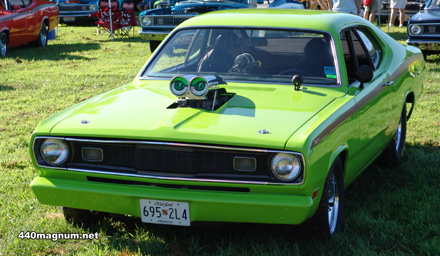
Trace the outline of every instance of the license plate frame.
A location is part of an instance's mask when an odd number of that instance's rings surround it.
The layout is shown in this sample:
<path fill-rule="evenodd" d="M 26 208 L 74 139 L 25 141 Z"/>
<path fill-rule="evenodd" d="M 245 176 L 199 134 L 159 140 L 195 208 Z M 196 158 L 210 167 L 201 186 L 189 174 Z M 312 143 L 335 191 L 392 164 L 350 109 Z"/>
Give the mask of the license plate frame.
<path fill-rule="evenodd" d="M 75 21 L 75 17 L 63 17 L 63 21 L 66 22 L 74 22 Z"/>
<path fill-rule="evenodd" d="M 145 223 L 150 223 L 167 225 L 184 226 L 190 226 L 191 224 L 190 218 L 189 203 L 187 202 L 170 201 L 164 200 L 140 199 L 140 203 L 141 221 Z"/>

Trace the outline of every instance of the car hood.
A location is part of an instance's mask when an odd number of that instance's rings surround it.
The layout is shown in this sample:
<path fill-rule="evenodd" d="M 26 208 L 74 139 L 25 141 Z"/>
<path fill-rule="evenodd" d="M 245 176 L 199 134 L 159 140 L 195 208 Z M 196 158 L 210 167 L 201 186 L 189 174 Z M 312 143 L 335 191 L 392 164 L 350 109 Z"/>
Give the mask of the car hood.
<path fill-rule="evenodd" d="M 177 3 L 170 9 L 174 13 L 204 13 L 212 11 L 227 9 L 246 8 L 247 6 L 246 1 L 208 1 L 204 1 L 190 0 L 188 1 L 181 1 Z"/>
<path fill-rule="evenodd" d="M 153 85 L 151 81 L 141 83 L 138 81 L 94 98 L 70 108 L 47 120 L 41 126 L 51 130 L 51 136 L 69 136 L 122 139 L 135 139 L 180 142 L 217 144 L 282 149 L 292 134 L 318 113 L 322 109 L 334 100 L 337 95 L 330 95 L 314 90 L 319 88 L 310 87 L 306 90 L 294 91 L 292 86 L 286 85 L 267 85 L 239 84 L 225 86 L 228 93 L 236 93 L 233 97 L 221 107 L 214 111 L 191 108 L 169 108 L 177 100 L 169 91 L 169 82 L 156 81 Z M 42 133 L 43 129 L 37 129 L 35 134 Z"/>
<path fill-rule="evenodd" d="M 439 22 L 440 20 L 440 8 L 437 8 L 433 9 L 425 9 L 422 11 L 414 15 L 410 18 L 410 23 L 422 23 Z"/>

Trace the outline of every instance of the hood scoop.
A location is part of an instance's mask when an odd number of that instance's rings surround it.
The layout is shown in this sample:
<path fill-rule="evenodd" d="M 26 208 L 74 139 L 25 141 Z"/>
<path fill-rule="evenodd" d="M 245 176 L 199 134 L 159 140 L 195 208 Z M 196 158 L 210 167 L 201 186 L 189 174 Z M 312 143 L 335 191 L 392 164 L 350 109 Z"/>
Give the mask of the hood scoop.
<path fill-rule="evenodd" d="M 186 76 L 178 76 L 173 78 L 170 83 L 170 90 L 177 98 L 176 102 L 170 105 L 167 109 L 190 107 L 188 108 L 206 109 L 204 110 L 214 111 L 221 107 L 235 95 L 235 93 L 227 93 L 225 88 L 219 88 L 219 85 L 227 85 L 226 81 L 222 78 L 218 76 L 201 76 L 190 75 Z"/>

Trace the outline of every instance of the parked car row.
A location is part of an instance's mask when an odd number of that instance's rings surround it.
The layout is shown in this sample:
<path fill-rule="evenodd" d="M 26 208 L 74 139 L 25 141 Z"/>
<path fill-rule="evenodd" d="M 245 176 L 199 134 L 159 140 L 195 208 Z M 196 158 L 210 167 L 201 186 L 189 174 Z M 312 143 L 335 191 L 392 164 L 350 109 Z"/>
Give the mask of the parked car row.
<path fill-rule="evenodd" d="M 39 46 L 47 46 L 48 33 L 58 25 L 58 20 L 59 12 L 57 6 L 53 2 L 46 0 L 0 0 L 0 56 L 6 56 L 9 48 L 15 47 L 30 43 Z"/>

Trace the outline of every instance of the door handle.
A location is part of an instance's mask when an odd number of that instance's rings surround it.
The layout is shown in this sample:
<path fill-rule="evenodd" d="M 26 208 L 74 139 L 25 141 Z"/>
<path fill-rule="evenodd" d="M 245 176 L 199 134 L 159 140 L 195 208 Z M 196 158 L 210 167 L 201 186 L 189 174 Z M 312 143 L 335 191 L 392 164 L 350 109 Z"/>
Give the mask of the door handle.
<path fill-rule="evenodd" d="M 392 86 L 394 83 L 394 81 L 387 81 L 389 82 L 385 82 L 384 85 L 385 86 Z"/>

